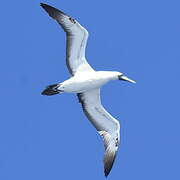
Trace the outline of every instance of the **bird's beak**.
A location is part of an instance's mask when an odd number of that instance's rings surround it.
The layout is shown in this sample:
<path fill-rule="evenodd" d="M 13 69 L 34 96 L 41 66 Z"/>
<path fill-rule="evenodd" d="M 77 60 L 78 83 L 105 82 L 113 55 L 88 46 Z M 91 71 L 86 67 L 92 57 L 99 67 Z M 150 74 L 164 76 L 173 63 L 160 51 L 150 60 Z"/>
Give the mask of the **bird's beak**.
<path fill-rule="evenodd" d="M 137 83 L 133 80 L 132 80 L 127 77 L 123 75 L 121 75 L 120 77 L 119 75 L 119 80 L 127 81 L 133 83 Z"/>

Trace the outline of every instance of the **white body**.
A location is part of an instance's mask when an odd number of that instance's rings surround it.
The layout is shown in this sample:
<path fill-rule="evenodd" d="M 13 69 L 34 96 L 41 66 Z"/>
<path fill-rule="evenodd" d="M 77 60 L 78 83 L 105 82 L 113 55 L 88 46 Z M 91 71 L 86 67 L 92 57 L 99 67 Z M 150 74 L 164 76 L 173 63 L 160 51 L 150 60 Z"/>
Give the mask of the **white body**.
<path fill-rule="evenodd" d="M 65 82 L 60 83 L 60 85 L 58 89 L 65 92 L 72 93 L 80 93 L 85 92 L 90 90 L 99 88 L 105 84 L 109 81 L 112 80 L 116 80 L 118 79 L 118 75 L 120 75 L 122 74 L 118 72 L 104 71 L 95 71 L 91 72 L 83 72 L 75 74 L 74 76 L 69 79 L 64 81 Z"/>

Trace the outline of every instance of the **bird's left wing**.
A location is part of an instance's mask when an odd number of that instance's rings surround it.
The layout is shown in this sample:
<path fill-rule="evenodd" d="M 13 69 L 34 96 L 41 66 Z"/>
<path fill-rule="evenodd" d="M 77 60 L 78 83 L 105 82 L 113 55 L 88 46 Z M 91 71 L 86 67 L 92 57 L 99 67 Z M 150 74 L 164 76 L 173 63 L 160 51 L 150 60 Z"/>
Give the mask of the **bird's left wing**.
<path fill-rule="evenodd" d="M 111 169 L 113 165 L 118 147 L 120 141 L 120 137 L 119 133 L 120 129 L 120 125 L 118 121 L 114 118 L 105 110 L 101 104 L 100 95 L 100 89 L 95 89 L 82 93 L 78 93 L 79 102 L 83 105 L 82 106 L 84 112 L 90 121 L 94 126 L 102 137 L 103 137 L 105 149 L 104 160 L 104 170 L 105 176 L 107 176 L 111 170 Z"/>
<path fill-rule="evenodd" d="M 92 67 L 90 66 L 86 60 L 85 56 L 86 42 L 87 44 L 88 35 L 88 31 L 83 27 L 74 19 L 58 9 L 55 8 L 49 5 L 41 3 L 41 5 L 46 12 L 53 18 L 57 21 L 66 33 L 67 40 L 66 49 L 66 62 L 69 72 L 73 75 L 78 72 L 89 71 L 94 71 Z"/>

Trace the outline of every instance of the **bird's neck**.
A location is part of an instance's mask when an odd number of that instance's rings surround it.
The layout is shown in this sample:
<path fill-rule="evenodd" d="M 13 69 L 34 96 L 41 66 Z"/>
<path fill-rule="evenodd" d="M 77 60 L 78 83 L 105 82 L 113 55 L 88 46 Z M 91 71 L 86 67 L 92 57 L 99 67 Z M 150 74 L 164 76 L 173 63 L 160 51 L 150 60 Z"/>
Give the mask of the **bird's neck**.
<path fill-rule="evenodd" d="M 110 80 L 118 80 L 118 76 L 120 73 L 119 72 L 109 71 L 98 71 L 101 75 L 101 76 Z"/>

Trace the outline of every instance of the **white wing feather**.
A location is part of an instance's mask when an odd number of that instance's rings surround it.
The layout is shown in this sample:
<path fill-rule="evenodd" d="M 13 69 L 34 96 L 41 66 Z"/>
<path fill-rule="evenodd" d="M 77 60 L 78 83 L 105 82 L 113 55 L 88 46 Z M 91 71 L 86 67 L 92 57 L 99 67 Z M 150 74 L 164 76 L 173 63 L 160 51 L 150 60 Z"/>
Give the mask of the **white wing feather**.
<path fill-rule="evenodd" d="M 104 160 L 104 170 L 105 176 L 107 176 L 111 170 L 112 167 L 116 156 L 116 154 L 120 140 L 120 136 L 119 133 L 120 129 L 120 125 L 118 121 L 114 118 L 105 110 L 101 104 L 100 95 L 100 89 L 94 89 L 96 90 L 91 90 L 83 93 L 79 93 L 78 96 L 79 100 L 82 105 L 83 110 L 86 115 L 90 121 L 94 126 L 102 137 L 103 137 L 105 149 Z"/>
<path fill-rule="evenodd" d="M 87 44 L 88 35 L 88 31 L 84 28 L 75 20 L 61 11 L 53 7 L 46 4 L 41 3 L 41 5 L 49 15 L 57 21 L 61 26 L 66 33 L 67 37 L 66 52 L 66 62 L 69 72 L 74 76 L 76 72 L 90 71 L 94 71 L 92 67 L 90 66 L 86 60 L 85 56 L 86 42 Z"/>

